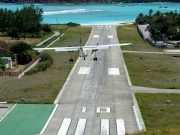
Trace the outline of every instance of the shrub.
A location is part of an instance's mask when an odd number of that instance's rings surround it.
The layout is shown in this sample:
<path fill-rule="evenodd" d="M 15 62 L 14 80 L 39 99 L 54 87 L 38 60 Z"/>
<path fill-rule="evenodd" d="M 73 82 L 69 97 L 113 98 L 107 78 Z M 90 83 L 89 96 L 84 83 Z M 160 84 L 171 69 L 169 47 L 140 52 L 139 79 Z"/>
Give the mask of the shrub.
<path fill-rule="evenodd" d="M 36 73 L 45 71 L 46 69 L 52 65 L 53 61 L 52 57 L 47 53 L 42 53 L 40 56 L 41 60 L 40 61 L 36 67 L 31 69 L 24 74 L 27 75 L 36 74 Z"/>

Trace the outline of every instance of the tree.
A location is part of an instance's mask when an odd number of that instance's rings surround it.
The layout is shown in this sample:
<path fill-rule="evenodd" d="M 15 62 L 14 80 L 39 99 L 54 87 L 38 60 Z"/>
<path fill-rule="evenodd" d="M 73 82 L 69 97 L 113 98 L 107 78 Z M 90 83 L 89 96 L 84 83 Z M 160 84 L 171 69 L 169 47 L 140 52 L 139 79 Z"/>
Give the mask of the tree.
<path fill-rule="evenodd" d="M 151 18 L 153 11 L 151 8 L 149 11 L 149 15 Z"/>
<path fill-rule="evenodd" d="M 8 36 L 12 37 L 12 40 L 14 38 L 18 38 L 18 28 L 14 27 L 11 27 L 7 32 Z"/>
<path fill-rule="evenodd" d="M 10 47 L 10 51 L 14 53 L 15 54 L 17 54 L 17 58 L 18 64 L 26 64 L 30 62 L 35 55 L 34 51 L 31 47 L 31 46 L 23 42 L 19 42 L 21 43 L 17 43 Z"/>

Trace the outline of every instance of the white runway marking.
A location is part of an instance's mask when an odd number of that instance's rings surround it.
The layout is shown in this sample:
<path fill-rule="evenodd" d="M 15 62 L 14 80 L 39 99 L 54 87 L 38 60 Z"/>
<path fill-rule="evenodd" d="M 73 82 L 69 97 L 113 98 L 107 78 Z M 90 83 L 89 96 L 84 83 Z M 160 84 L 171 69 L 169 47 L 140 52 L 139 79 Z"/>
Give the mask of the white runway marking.
<path fill-rule="evenodd" d="M 48 125 L 54 114 L 58 106 L 58 104 L 56 104 L 56 105 L 48 120 L 45 125 L 43 129 L 42 129 L 40 134 L 43 134 Z"/>
<path fill-rule="evenodd" d="M 0 122 L 13 110 L 17 104 L 16 104 L 3 116 L 0 120 Z"/>
<path fill-rule="evenodd" d="M 108 68 L 108 75 L 120 75 L 119 68 Z"/>
<path fill-rule="evenodd" d="M 84 112 L 86 112 L 86 107 L 82 107 L 81 111 Z"/>
<path fill-rule="evenodd" d="M 57 135 L 66 135 L 71 122 L 71 118 L 64 118 L 64 119 L 59 130 Z"/>
<path fill-rule="evenodd" d="M 136 121 L 138 125 L 139 130 L 141 131 L 142 130 L 139 119 L 138 118 L 138 117 L 135 106 L 133 106 L 133 110 L 135 115 Z"/>
<path fill-rule="evenodd" d="M 101 130 L 100 135 L 109 135 L 109 119 L 101 119 Z"/>
<path fill-rule="evenodd" d="M 94 35 L 93 38 L 99 38 L 99 35 Z"/>
<path fill-rule="evenodd" d="M 79 74 L 90 74 L 91 68 L 92 67 L 81 67 L 78 73 Z"/>
<path fill-rule="evenodd" d="M 99 113 L 110 113 L 110 107 L 97 107 L 97 108 L 96 112 Z"/>
<path fill-rule="evenodd" d="M 125 127 L 124 120 L 122 119 L 116 119 L 117 131 L 117 135 L 125 135 Z"/>
<path fill-rule="evenodd" d="M 108 38 L 113 38 L 113 35 L 108 35 Z"/>
<path fill-rule="evenodd" d="M 75 135 L 84 135 L 85 128 L 86 124 L 86 119 L 79 119 L 78 123 L 76 128 Z"/>

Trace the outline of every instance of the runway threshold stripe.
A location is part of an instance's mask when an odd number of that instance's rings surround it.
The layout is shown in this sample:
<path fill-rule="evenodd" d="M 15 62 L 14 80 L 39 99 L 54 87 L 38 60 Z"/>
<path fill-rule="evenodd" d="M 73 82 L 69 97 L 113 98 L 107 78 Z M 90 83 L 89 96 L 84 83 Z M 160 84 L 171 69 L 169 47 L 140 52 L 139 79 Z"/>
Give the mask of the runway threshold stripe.
<path fill-rule="evenodd" d="M 85 128 L 86 124 L 86 119 L 79 119 L 78 123 L 76 128 L 75 135 L 84 135 Z"/>
<path fill-rule="evenodd" d="M 109 119 L 101 119 L 101 130 L 100 135 L 109 135 Z"/>
<path fill-rule="evenodd" d="M 117 131 L 117 135 L 125 135 L 125 127 L 124 120 L 122 119 L 116 119 Z"/>
<path fill-rule="evenodd" d="M 66 135 L 71 122 L 71 118 L 64 118 L 64 119 L 58 132 L 57 135 Z"/>

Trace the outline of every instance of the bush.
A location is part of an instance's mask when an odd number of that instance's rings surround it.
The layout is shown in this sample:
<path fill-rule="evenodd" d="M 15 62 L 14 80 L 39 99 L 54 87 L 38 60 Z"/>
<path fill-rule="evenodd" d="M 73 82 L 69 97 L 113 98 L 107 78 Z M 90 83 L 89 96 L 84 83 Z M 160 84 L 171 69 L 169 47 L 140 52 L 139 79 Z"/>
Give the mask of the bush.
<path fill-rule="evenodd" d="M 40 56 L 41 60 L 40 61 L 36 67 L 31 69 L 24 74 L 27 75 L 36 74 L 36 73 L 45 71 L 46 69 L 52 65 L 53 61 L 52 57 L 48 54 L 46 53 L 42 53 Z"/>
<path fill-rule="evenodd" d="M 50 64 L 54 63 L 53 62 L 53 58 L 47 53 L 43 53 L 40 55 L 40 59 L 42 59 L 39 61 L 49 61 Z"/>

